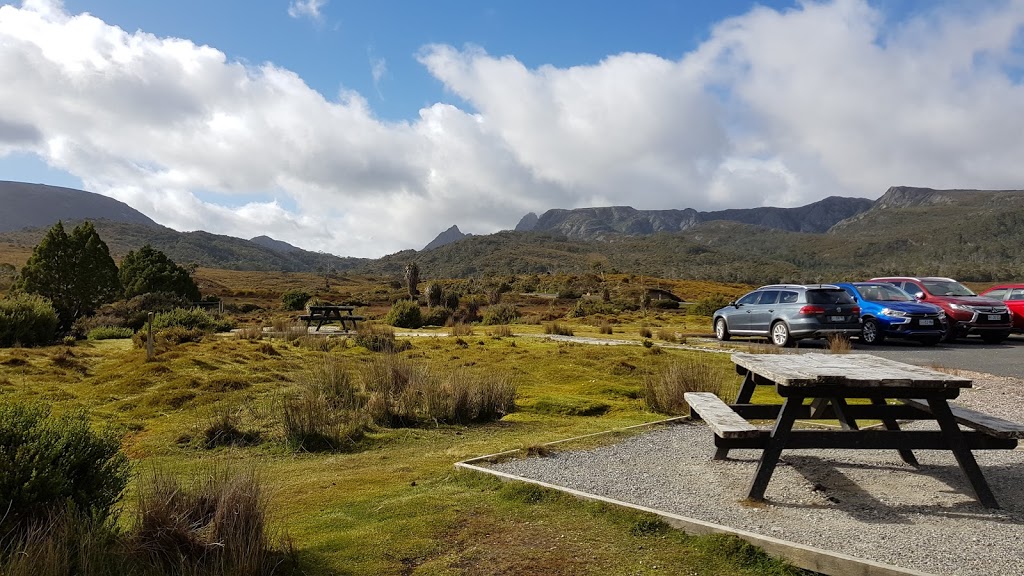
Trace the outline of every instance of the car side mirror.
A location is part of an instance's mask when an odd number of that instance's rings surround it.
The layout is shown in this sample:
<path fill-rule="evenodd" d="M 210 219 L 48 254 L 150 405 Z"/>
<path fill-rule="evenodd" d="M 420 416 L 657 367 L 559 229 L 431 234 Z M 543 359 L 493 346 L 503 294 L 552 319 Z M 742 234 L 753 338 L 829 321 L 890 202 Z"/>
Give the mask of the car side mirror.
<path fill-rule="evenodd" d="M 921 300 L 925 300 L 926 298 L 925 294 L 924 293 L 919 291 L 913 294 L 916 299 Z"/>
<path fill-rule="evenodd" d="M 730 301 L 728 304 L 728 306 L 732 306 L 738 308 L 739 306 L 739 304 L 735 301 Z"/>

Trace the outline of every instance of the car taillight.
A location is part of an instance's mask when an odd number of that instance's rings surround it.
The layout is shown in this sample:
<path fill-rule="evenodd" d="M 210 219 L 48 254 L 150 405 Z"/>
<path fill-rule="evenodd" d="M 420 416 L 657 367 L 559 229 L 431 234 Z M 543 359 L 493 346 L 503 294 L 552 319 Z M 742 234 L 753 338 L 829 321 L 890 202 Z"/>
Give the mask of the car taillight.
<path fill-rule="evenodd" d="M 826 310 L 824 307 L 820 306 L 805 305 L 799 310 L 799 314 L 803 315 L 824 314 Z"/>
<path fill-rule="evenodd" d="M 855 315 L 859 315 L 860 313 L 860 308 L 857 306 L 856 306 L 851 309 L 851 314 Z"/>

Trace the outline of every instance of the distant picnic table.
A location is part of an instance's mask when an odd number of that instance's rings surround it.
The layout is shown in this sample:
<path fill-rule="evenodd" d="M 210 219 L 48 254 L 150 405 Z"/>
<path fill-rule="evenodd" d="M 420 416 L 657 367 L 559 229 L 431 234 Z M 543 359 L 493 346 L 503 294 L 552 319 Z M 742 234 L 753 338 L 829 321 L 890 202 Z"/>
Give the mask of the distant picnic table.
<path fill-rule="evenodd" d="M 342 329 L 346 329 L 347 324 L 351 325 L 351 330 L 356 330 L 357 322 L 365 320 L 363 316 L 354 315 L 355 306 L 337 305 L 311 305 L 307 307 L 307 314 L 298 317 L 299 319 L 305 321 L 307 328 L 316 322 L 316 331 L 319 331 L 323 324 L 336 321 L 341 324 Z"/>
<path fill-rule="evenodd" d="M 998 504 L 971 450 L 980 449 L 1013 449 L 1024 435 L 1024 426 L 951 404 L 949 400 L 957 397 L 962 389 L 971 387 L 972 380 L 867 354 L 760 354 L 736 353 L 730 357 L 744 379 L 734 404 L 727 404 L 711 393 L 686 393 L 685 398 L 693 415 L 706 421 L 715 433 L 716 459 L 725 459 L 730 449 L 751 448 L 763 450 L 747 496 L 751 500 L 761 502 L 783 449 L 835 448 L 844 449 L 895 449 L 907 464 L 918 465 L 912 450 L 948 450 L 952 452 L 980 503 L 988 508 L 999 508 Z M 770 405 L 750 403 L 756 385 L 773 385 L 784 403 Z M 826 419 L 839 421 L 840 430 L 792 429 L 796 419 Z M 941 430 L 902 430 L 897 420 L 935 420 Z M 857 420 L 880 420 L 884 429 L 860 430 Z M 758 429 L 747 420 L 775 420 L 772 431 Z M 848 404 L 851 398 L 868 399 L 870 404 Z M 961 431 L 958 423 L 973 430 Z"/>

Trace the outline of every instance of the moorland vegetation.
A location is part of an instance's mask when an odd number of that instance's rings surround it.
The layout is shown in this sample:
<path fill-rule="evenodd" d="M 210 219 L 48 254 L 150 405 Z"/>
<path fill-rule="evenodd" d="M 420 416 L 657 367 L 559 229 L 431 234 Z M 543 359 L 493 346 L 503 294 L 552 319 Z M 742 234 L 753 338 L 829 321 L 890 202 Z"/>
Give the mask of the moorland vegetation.
<path fill-rule="evenodd" d="M 221 299 L 228 314 L 192 308 L 195 293 L 170 290 L 182 279 L 170 261 L 147 250 L 137 252 L 109 280 L 119 290 L 57 324 L 58 311 L 18 278 L 1 305 L 45 308 L 52 337 L 37 342 L 16 335 L 0 351 L 0 507 L 9 510 L 0 537 L 0 573 L 9 574 L 488 574 L 511 573 L 582 574 L 660 573 L 669 566 L 699 574 L 793 574 L 798 572 L 734 538 L 688 536 L 646 515 L 583 502 L 532 486 L 505 483 L 452 469 L 452 464 L 465 458 L 659 420 L 686 410 L 676 399 L 694 383 L 727 396 L 739 384 L 725 355 L 685 349 L 686 338 L 707 331 L 706 321 L 676 304 L 659 306 L 648 289 L 655 286 L 707 307 L 743 292 L 747 286 L 644 278 L 628 274 L 504 275 L 486 278 L 444 278 L 418 265 L 415 274 L 362 276 L 266 273 L 202 269 L 186 271 L 207 298 Z M 328 337 L 309 333 L 295 316 L 308 301 L 354 304 L 367 319 L 357 332 Z M 539 337 L 553 325 L 557 332 L 636 341 L 637 346 L 591 346 Z M 420 313 L 415 333 L 397 332 L 395 326 Z M 148 313 L 153 313 L 154 355 L 146 352 Z M 139 262 L 152 262 L 153 273 L 127 273 Z M 3 324 L 28 322 L 25 315 L 7 314 Z M 130 283 L 155 292 L 124 291 Z"/>

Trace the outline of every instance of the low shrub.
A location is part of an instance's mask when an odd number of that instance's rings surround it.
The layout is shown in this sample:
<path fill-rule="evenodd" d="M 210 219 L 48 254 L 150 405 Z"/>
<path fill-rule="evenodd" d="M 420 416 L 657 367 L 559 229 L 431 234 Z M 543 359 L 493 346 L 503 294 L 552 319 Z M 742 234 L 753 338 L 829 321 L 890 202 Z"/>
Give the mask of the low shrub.
<path fill-rule="evenodd" d="M 514 322 L 518 319 L 520 315 L 518 310 L 514 304 L 506 303 L 504 304 L 496 304 L 488 307 L 483 316 L 482 323 L 486 325 L 494 325 L 509 324 Z"/>
<path fill-rule="evenodd" d="M 452 311 L 443 307 L 431 307 L 422 317 L 422 326 L 445 326 L 451 317 L 452 315 Z"/>
<path fill-rule="evenodd" d="M 175 327 L 179 327 L 191 330 L 201 330 L 207 332 L 218 332 L 227 331 L 233 328 L 234 322 L 227 318 L 219 318 L 199 308 L 177 308 L 169 311 L 159 313 L 154 316 L 153 325 L 154 329 L 161 329 Z"/>
<path fill-rule="evenodd" d="M 651 307 L 656 309 L 675 310 L 680 308 L 679 302 L 669 299 L 660 299 L 652 301 Z"/>
<path fill-rule="evenodd" d="M 404 328 L 415 329 L 422 326 L 422 316 L 420 308 L 416 302 L 411 300 L 398 300 L 392 306 L 385 318 L 384 322 L 392 326 Z"/>
<path fill-rule="evenodd" d="M 131 328 L 111 326 L 102 326 L 90 330 L 87 334 L 87 340 L 121 339 L 132 338 L 134 332 Z"/>
<path fill-rule="evenodd" d="M 602 301 L 588 300 L 582 299 L 577 301 L 566 315 L 571 318 L 580 318 L 597 314 L 615 314 L 618 310 L 610 303 Z"/>
<path fill-rule="evenodd" d="M 287 310 L 302 310 L 311 298 L 310 294 L 304 291 L 298 290 L 289 290 L 284 293 L 281 298 L 283 308 Z"/>
<path fill-rule="evenodd" d="M 53 341 L 58 324 L 58 317 L 49 300 L 38 295 L 18 293 L 0 300 L 0 347 L 8 347 L 16 345 L 31 346 L 47 344 Z"/>
<path fill-rule="evenodd" d="M 154 351 L 157 353 L 162 353 L 167 351 L 177 345 L 189 342 L 200 342 L 207 333 L 199 329 L 189 329 L 182 327 L 172 327 L 153 332 Z M 141 330 L 132 336 L 133 345 L 138 348 L 146 348 L 148 339 L 148 331 Z"/>
<path fill-rule="evenodd" d="M 715 311 L 728 305 L 730 299 L 723 295 L 715 295 L 700 299 L 688 310 L 689 314 L 693 315 L 711 317 Z"/>
<path fill-rule="evenodd" d="M 697 356 L 684 356 L 645 378 L 645 399 L 649 409 L 658 412 L 671 415 L 684 415 L 688 413 L 688 407 L 684 399 L 685 392 L 712 392 L 720 396 L 732 386 L 735 377 L 731 370 L 705 361 Z"/>
<path fill-rule="evenodd" d="M 83 411 L 73 411 L 53 417 L 48 406 L 39 404 L 15 404 L 1 403 L 0 408 L 0 506 L 4 513 L 0 518 L 0 534 L 26 527 L 26 523 L 47 518 L 50 514 L 64 510 L 70 505 L 85 514 L 98 519 L 108 518 L 128 482 L 130 471 L 128 459 L 120 450 L 121 436 L 110 428 L 97 432 L 90 428 L 88 416 Z"/>

